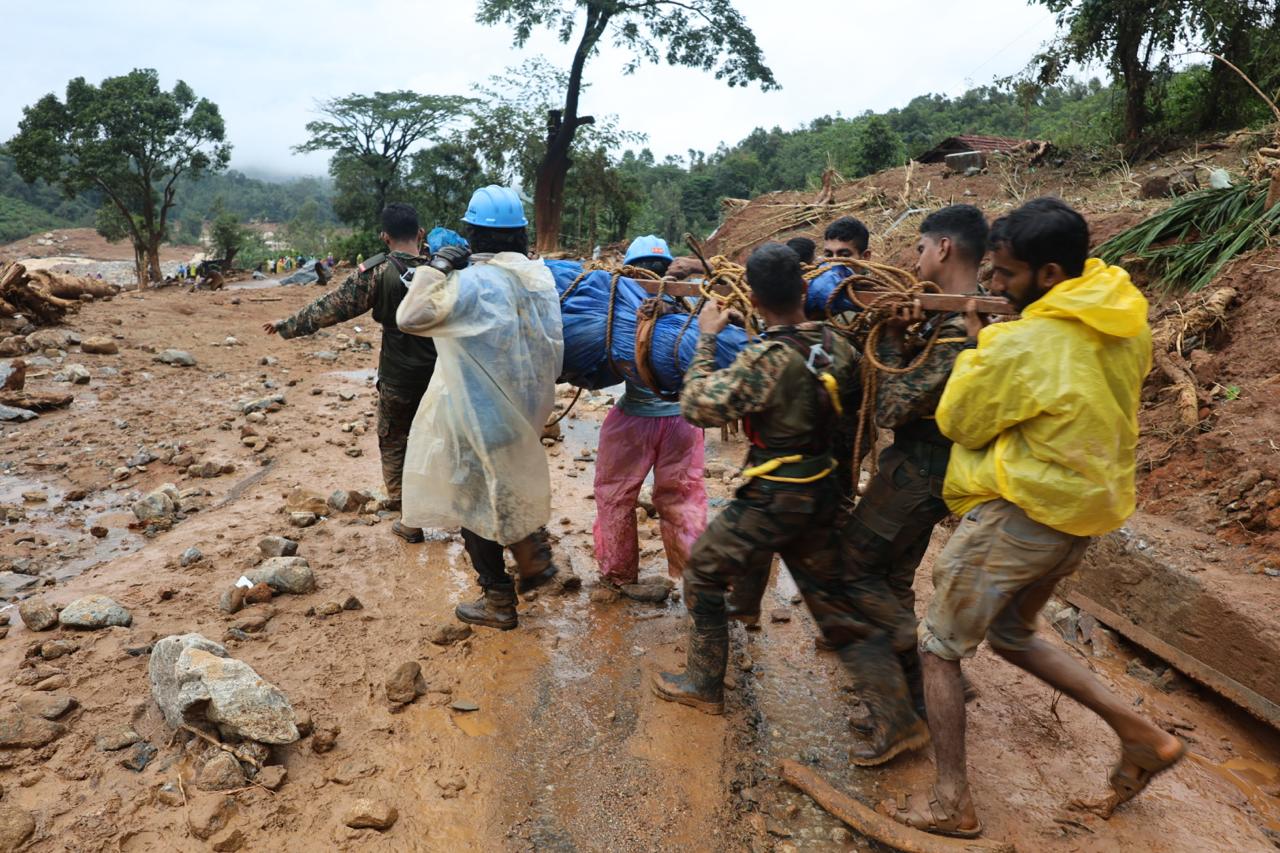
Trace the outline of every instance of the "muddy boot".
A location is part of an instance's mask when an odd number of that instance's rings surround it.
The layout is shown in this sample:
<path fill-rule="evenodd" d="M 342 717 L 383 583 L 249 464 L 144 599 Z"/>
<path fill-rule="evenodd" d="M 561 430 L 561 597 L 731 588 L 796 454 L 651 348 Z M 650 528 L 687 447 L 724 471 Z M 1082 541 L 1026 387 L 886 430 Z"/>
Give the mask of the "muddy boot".
<path fill-rule="evenodd" d="M 424 531 L 420 528 L 415 528 L 406 526 L 400 521 L 395 521 L 391 528 L 391 532 L 402 539 L 411 544 L 423 543 L 425 537 Z"/>
<path fill-rule="evenodd" d="M 683 674 L 661 672 L 653 674 L 652 687 L 659 698 L 689 706 L 713 715 L 722 714 L 724 709 L 723 692 L 728 649 L 728 629 L 726 616 L 711 617 L 695 615 L 689 634 L 686 670 Z"/>
<path fill-rule="evenodd" d="M 470 604 L 464 603 L 457 606 L 455 612 L 456 618 L 465 623 L 505 630 L 509 630 L 517 627 L 517 613 L 515 603 L 515 592 L 513 586 L 495 587 L 486 588 L 481 598 Z"/>
<path fill-rule="evenodd" d="M 887 639 L 883 637 L 856 642 L 838 651 L 854 683 L 855 691 L 870 711 L 869 725 L 862 729 L 866 735 L 866 742 L 851 747 L 849 753 L 850 762 L 858 766 L 878 766 L 905 752 L 921 748 L 929 743 L 930 733 L 927 725 L 912 706 L 911 696 L 899 662 Z"/>
<path fill-rule="evenodd" d="M 516 581 L 518 592 L 524 593 L 544 585 L 554 579 L 559 573 L 558 567 L 554 564 L 550 541 L 545 528 L 540 528 L 532 534 L 509 547 L 516 565 L 517 575 Z"/>

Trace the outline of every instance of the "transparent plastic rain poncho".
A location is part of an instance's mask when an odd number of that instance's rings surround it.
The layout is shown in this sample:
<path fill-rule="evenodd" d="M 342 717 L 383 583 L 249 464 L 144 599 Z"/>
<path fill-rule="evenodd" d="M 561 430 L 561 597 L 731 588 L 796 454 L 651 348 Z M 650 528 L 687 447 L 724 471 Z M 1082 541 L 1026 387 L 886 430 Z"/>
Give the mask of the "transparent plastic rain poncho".
<path fill-rule="evenodd" d="M 411 428 L 403 476 L 403 519 L 413 527 L 464 527 L 483 537 L 506 545 L 519 541 L 547 522 L 550 512 L 550 480 L 546 455 L 539 438 L 553 408 L 556 378 L 561 370 L 564 350 L 559 301 L 552 276 L 544 264 L 516 253 L 473 256 L 471 266 L 446 276 L 429 267 L 417 267 L 396 319 L 403 332 L 434 338 L 438 353 L 436 368 Z"/>

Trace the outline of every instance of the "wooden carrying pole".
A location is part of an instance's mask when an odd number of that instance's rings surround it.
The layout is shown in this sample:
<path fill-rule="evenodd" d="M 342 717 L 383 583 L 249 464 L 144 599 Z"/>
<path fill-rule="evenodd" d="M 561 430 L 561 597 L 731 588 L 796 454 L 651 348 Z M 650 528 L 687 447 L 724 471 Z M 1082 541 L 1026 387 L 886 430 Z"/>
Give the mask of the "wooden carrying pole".
<path fill-rule="evenodd" d="M 989 296 L 976 296 L 930 293 L 921 293 L 915 297 L 925 311 L 952 312 L 963 312 L 969 300 L 975 300 L 980 313 L 1008 316 L 1017 314 L 1018 310 L 1005 298 Z M 702 295 L 701 285 L 692 282 L 680 281 L 660 283 L 656 280 L 636 279 L 636 283 L 651 295 L 658 295 L 660 288 L 665 294 L 678 298 L 696 298 Z M 879 292 L 870 290 L 855 290 L 854 299 L 864 307 L 869 306 Z M 718 285 L 711 288 L 718 293 L 728 293 L 727 287 Z"/>

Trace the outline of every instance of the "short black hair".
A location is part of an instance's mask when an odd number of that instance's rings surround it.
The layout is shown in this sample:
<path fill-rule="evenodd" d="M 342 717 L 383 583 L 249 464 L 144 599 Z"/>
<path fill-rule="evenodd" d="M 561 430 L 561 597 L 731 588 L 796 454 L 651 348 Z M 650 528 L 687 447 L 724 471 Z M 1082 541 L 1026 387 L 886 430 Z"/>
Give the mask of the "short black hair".
<path fill-rule="evenodd" d="M 649 258 L 644 258 L 633 261 L 628 266 L 644 269 L 654 273 L 659 276 L 664 276 L 671 264 L 671 260 L 664 258 L 651 257 Z"/>
<path fill-rule="evenodd" d="M 798 255 L 791 249 L 782 243 L 771 242 L 758 247 L 748 258 L 746 268 L 748 285 L 762 306 L 774 311 L 785 311 L 796 307 L 803 302 L 805 286 Z"/>
<path fill-rule="evenodd" d="M 414 238 L 420 229 L 418 215 L 415 208 L 410 204 L 399 202 L 395 202 L 387 205 L 381 212 L 381 223 L 382 229 L 392 240 L 402 240 Z"/>
<path fill-rule="evenodd" d="M 1004 247 L 1019 260 L 1026 263 L 1035 271 L 1050 263 L 1057 263 L 1070 278 L 1082 275 L 1088 255 L 1090 238 L 1087 224 L 1083 216 L 1058 197 L 1041 197 L 1027 203 L 995 221 L 990 229 L 989 242 L 992 249 Z"/>
<path fill-rule="evenodd" d="M 829 224 L 824 233 L 824 240 L 831 240 L 850 243 L 861 252 L 867 251 L 869 244 L 869 232 L 866 226 L 858 219 L 850 216 L 840 218 Z"/>
<path fill-rule="evenodd" d="M 807 237 L 794 237 L 787 241 L 785 245 L 793 250 L 800 259 L 802 263 L 809 264 L 813 263 L 816 252 L 816 245 L 815 241 Z"/>
<path fill-rule="evenodd" d="M 919 229 L 920 234 L 924 235 L 950 238 L 961 254 L 974 263 L 980 263 L 987 247 L 989 229 L 984 215 L 977 207 L 967 204 L 957 204 L 943 208 L 928 215 L 922 222 Z"/>
<path fill-rule="evenodd" d="M 464 235 L 470 244 L 472 252 L 481 254 L 507 252 L 528 254 L 528 231 L 526 227 L 508 228 L 491 228 L 467 223 Z"/>

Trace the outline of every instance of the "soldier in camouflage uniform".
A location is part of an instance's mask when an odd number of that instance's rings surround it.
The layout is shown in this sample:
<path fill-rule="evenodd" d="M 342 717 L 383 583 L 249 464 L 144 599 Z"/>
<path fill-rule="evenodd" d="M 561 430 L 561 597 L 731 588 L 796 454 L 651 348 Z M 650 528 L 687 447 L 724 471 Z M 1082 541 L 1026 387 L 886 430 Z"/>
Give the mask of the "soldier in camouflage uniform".
<path fill-rule="evenodd" d="M 841 573 L 834 524 L 840 501 L 832 450 L 834 432 L 840 421 L 853 419 L 860 401 L 857 358 L 850 345 L 821 322 L 806 320 L 803 311 L 804 284 L 797 255 L 782 244 L 767 244 L 754 252 L 746 265 L 753 303 L 769 324 L 763 340 L 747 346 L 727 370 L 715 370 L 716 334 L 725 327 L 729 317 L 710 303 L 702 313 L 697 354 L 687 373 L 681 396 L 682 415 L 697 426 L 714 427 L 742 418 L 752 445 L 744 475 L 750 479 L 695 544 L 683 574 L 684 599 L 693 619 L 684 674 L 656 673 L 652 684 L 658 696 L 712 713 L 723 712 L 723 684 L 728 644 L 725 591 L 747 573 L 765 571 L 774 552 L 782 556 L 821 631 L 842 654 L 873 629 L 858 611 Z M 914 714 L 905 688 L 897 696 L 874 692 L 877 687 L 852 666 L 850 672 L 864 701 L 877 714 L 914 721 L 914 730 L 896 744 L 899 752 L 928 742 L 928 727 Z"/>
<path fill-rule="evenodd" d="M 920 354 L 926 340 L 938 334 L 930 353 L 917 369 L 904 374 L 880 374 L 875 412 L 878 427 L 893 429 L 894 443 L 881 453 L 877 473 L 841 531 L 841 550 L 851 588 L 862 612 L 878 628 L 854 650 L 866 670 L 879 672 L 890 683 L 885 689 L 896 690 L 905 680 L 918 713 L 924 715 L 924 697 L 917 643 L 913 581 L 935 525 L 949 514 L 941 495 L 952 443 L 939 432 L 933 415 L 959 352 L 976 344 L 968 337 L 962 313 L 932 315 L 908 341 L 904 330 L 923 319 L 916 305 L 889 323 L 877 346 L 876 356 L 885 366 L 904 367 Z M 971 205 L 953 205 L 933 213 L 921 223 L 916 272 L 921 279 L 934 282 L 946 293 L 970 294 L 978 292 L 978 270 L 986 249 L 987 225 L 982 213 Z M 893 737 L 876 735 L 872 741 L 891 742 Z"/>
<path fill-rule="evenodd" d="M 400 278 L 406 270 L 427 262 L 420 254 L 424 234 L 413 206 L 393 202 L 382 211 L 382 237 L 389 251 L 366 260 L 340 285 L 286 319 L 267 324 L 266 330 L 286 338 L 301 337 L 372 311 L 374 321 L 382 326 L 383 332 L 378 371 L 378 434 L 380 455 L 389 508 L 400 510 L 402 475 L 411 424 L 434 371 L 437 355 L 432 339 L 401 333 L 396 323 L 396 311 L 407 291 Z M 422 529 L 408 527 L 397 521 L 391 531 L 411 543 L 424 541 Z"/>

